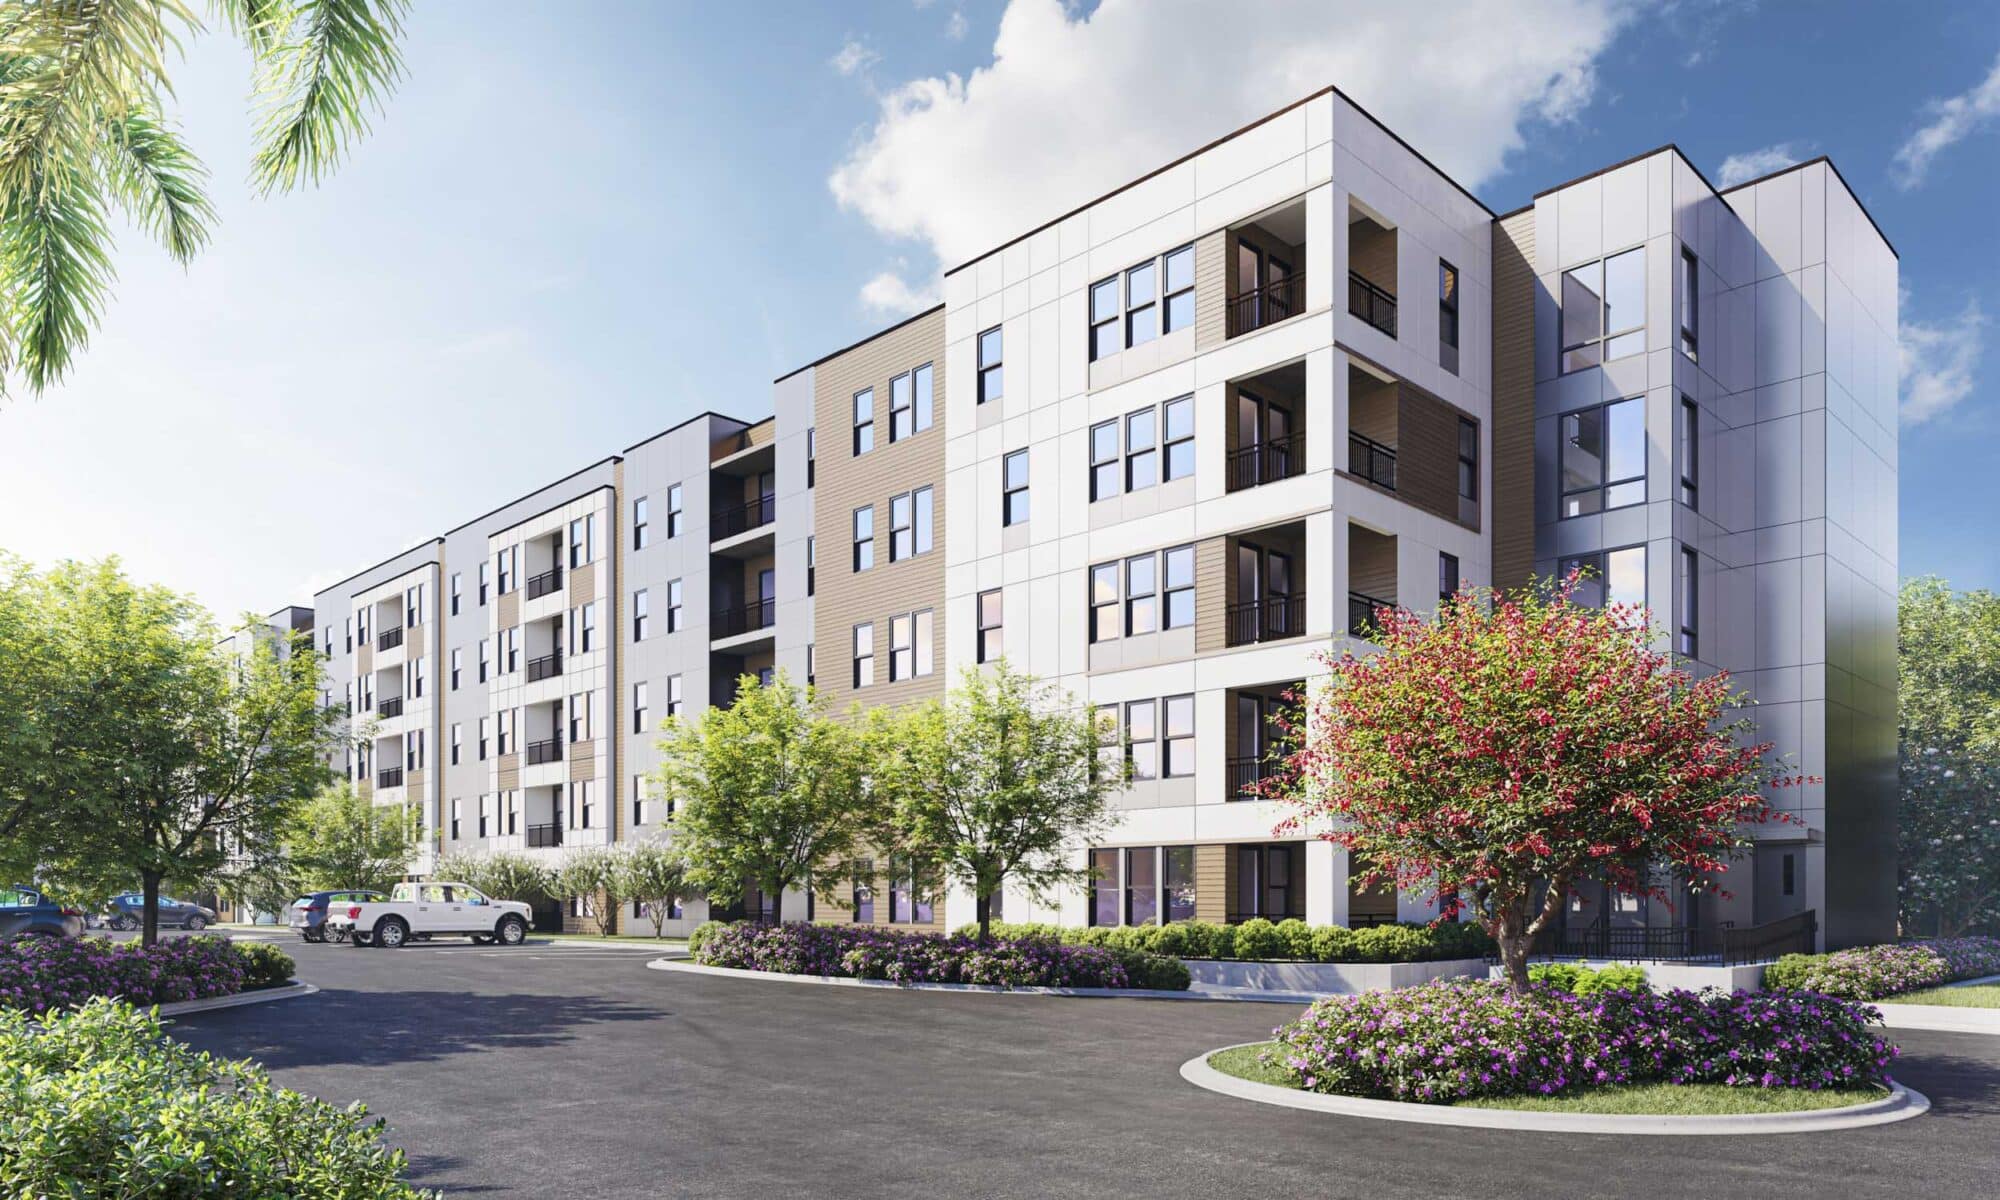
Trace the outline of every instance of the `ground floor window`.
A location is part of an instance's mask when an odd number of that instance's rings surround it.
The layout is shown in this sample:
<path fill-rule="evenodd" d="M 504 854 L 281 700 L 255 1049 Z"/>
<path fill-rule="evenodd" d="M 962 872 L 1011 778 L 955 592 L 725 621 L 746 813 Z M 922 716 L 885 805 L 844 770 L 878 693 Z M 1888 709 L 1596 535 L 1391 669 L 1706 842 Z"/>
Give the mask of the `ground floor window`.
<path fill-rule="evenodd" d="M 1195 918 L 1195 855 L 1193 846 L 1148 846 L 1091 851 L 1092 886 L 1090 924 L 1103 926 L 1159 924 Z"/>
<path fill-rule="evenodd" d="M 1304 843 L 1286 843 L 1273 845 L 1241 845 L 1236 848 L 1235 912 L 1230 915 L 1231 922 L 1259 917 L 1274 921 L 1305 916 Z"/>

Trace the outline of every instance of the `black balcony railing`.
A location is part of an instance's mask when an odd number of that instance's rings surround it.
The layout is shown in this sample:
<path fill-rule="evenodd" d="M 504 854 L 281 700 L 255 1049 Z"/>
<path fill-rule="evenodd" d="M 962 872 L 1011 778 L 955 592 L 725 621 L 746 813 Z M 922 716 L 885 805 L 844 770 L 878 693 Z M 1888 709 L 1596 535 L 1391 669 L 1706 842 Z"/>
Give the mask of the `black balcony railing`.
<path fill-rule="evenodd" d="M 404 630 L 401 626 L 380 632 L 376 642 L 376 649 L 384 651 L 402 645 L 404 640 Z"/>
<path fill-rule="evenodd" d="M 527 681 L 532 682 L 553 677 L 562 673 L 562 655 L 559 650 L 546 655 L 529 659 L 526 665 Z"/>
<path fill-rule="evenodd" d="M 404 768 L 389 768 L 379 772 L 376 777 L 376 787 L 381 788 L 401 787 L 404 783 Z"/>
<path fill-rule="evenodd" d="M 384 718 L 396 717 L 402 715 L 404 708 L 404 701 L 399 697 L 393 697 L 381 701 L 377 706 L 377 716 Z"/>
<path fill-rule="evenodd" d="M 1394 296 L 1357 273 L 1349 272 L 1349 313 L 1361 319 L 1392 338 L 1397 337 L 1397 300 Z"/>
<path fill-rule="evenodd" d="M 742 505 L 719 511 L 713 515 L 711 523 L 711 540 L 721 540 L 770 523 L 775 520 L 776 512 L 775 496 L 763 496 L 758 499 Z"/>
<path fill-rule="evenodd" d="M 1263 798 L 1257 789 L 1266 780 L 1275 777 L 1279 772 L 1279 764 L 1261 755 L 1232 757 L 1226 762 L 1227 800 L 1253 800 Z"/>
<path fill-rule="evenodd" d="M 1298 315 L 1306 309 L 1305 272 L 1299 271 L 1237 295 L 1229 301 L 1227 337 L 1235 337 Z"/>
<path fill-rule="evenodd" d="M 1230 451 L 1226 463 L 1226 486 L 1228 491 L 1233 492 L 1286 479 L 1303 473 L 1305 462 L 1304 434 L 1296 432 L 1287 436 L 1255 443 Z"/>
<path fill-rule="evenodd" d="M 1225 610 L 1227 644 L 1235 646 L 1301 636 L 1305 631 L 1305 594 L 1300 592 L 1230 605 Z"/>
<path fill-rule="evenodd" d="M 562 585 L 562 567 L 558 565 L 546 571 L 528 578 L 525 585 L 526 599 L 532 600 L 559 590 Z"/>
<path fill-rule="evenodd" d="M 1360 433 L 1351 431 L 1349 439 L 1349 473 L 1390 490 L 1396 490 L 1397 450 L 1382 444 Z"/>
<path fill-rule="evenodd" d="M 1376 625 L 1376 614 L 1379 609 L 1395 607 L 1395 602 L 1351 591 L 1348 596 L 1348 611 L 1347 630 L 1350 636 L 1366 638 L 1370 636 Z"/>
<path fill-rule="evenodd" d="M 775 599 L 765 599 L 740 608 L 727 609 L 715 614 L 712 624 L 711 638 L 724 638 L 769 627 L 775 623 Z"/>
<path fill-rule="evenodd" d="M 563 831 L 560 824 L 527 825 L 525 832 L 525 845 L 531 848 L 556 847 L 563 844 Z"/>
<path fill-rule="evenodd" d="M 561 761 L 563 757 L 562 740 L 559 738 L 528 742 L 525 749 L 527 765 L 535 765 Z"/>
<path fill-rule="evenodd" d="M 1602 915 L 1586 927 L 1545 930 L 1536 940 L 1532 952 L 1538 956 L 1636 961 L 1709 961 L 1733 965 L 1769 961 L 1789 953 L 1813 953 L 1817 931 L 1816 910 L 1809 910 L 1780 920 L 1746 928 L 1725 924 L 1711 929 L 1685 925 L 1647 926 L 1611 926 Z"/>

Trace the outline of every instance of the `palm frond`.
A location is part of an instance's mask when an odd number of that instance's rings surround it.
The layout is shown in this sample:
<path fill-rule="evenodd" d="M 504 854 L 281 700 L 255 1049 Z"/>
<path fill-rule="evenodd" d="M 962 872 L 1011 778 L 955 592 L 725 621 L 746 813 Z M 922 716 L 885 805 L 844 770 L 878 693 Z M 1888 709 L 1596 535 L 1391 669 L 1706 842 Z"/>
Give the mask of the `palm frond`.
<path fill-rule="evenodd" d="M 134 222 L 160 242 L 178 262 L 187 263 L 207 242 L 214 213 L 204 187 L 209 172 L 158 114 L 134 110 L 107 122 L 98 143 L 103 156 L 104 174 L 117 198 Z"/>
<path fill-rule="evenodd" d="M 0 214 L 0 304 L 4 304 L 4 323 L 24 377 L 39 392 L 61 377 L 96 323 L 113 272 L 107 252 L 109 236 L 97 178 L 88 159 L 63 156 L 46 161 L 43 169 L 63 176 L 52 180 L 30 180 L 17 192 L 9 193 Z"/>
<path fill-rule="evenodd" d="M 259 52 L 256 91 L 261 104 L 259 143 L 252 169 L 253 182 L 261 191 L 288 190 L 304 182 L 316 182 L 336 166 L 353 140 L 367 132 L 370 112 L 378 110 L 402 74 L 399 40 L 407 0 L 231 0 L 259 9 L 258 28 L 271 28 L 270 45 Z M 280 3 L 290 6 L 291 17 L 280 31 L 273 27 Z"/>
<path fill-rule="evenodd" d="M 276 47 L 281 36 L 291 23 L 294 12 L 289 0 L 212 0 L 211 8 L 219 13 L 231 30 L 243 38 L 256 54 L 261 55 Z"/>

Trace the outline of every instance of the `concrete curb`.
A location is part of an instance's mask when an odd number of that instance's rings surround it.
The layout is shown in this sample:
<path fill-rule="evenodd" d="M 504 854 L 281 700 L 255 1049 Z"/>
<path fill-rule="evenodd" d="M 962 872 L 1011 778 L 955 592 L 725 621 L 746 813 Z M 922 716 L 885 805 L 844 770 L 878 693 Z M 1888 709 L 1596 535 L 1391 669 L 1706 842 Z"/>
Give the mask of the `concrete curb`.
<path fill-rule="evenodd" d="M 1308 1004 L 1319 997 L 1313 994 L 1254 991 L 1175 991 L 1144 989 L 1018 987 L 930 983 L 901 984 L 885 980 L 868 980 L 840 977 L 800 975 L 706 966 L 678 959 L 660 958 L 646 964 L 649 969 L 766 982 L 950 993 L 977 993 L 1023 996 L 1048 996 L 1078 998 L 1114 998 L 1156 1000 L 1267 1003 L 1279 1003 L 1295 1006 Z"/>
<path fill-rule="evenodd" d="M 2000 1010 L 1939 1005 L 1900 1004 L 1888 1002 L 1875 1002 L 1874 1006 L 1882 1012 L 1887 1028 L 2000 1035 Z"/>
<path fill-rule="evenodd" d="M 161 1018 L 170 1018 L 203 1012 L 292 999 L 317 993 L 320 989 L 309 983 L 298 982 L 279 987 L 238 993 L 233 995 L 158 1005 L 158 1013 Z"/>
<path fill-rule="evenodd" d="M 1926 1096 L 1895 1083 L 1884 1099 L 1841 1108 L 1789 1113 L 1765 1113 L 1728 1116 L 1658 1116 L 1533 1112 L 1410 1103 L 1321 1094 L 1249 1081 L 1217 1071 L 1206 1063 L 1209 1055 L 1234 1046 L 1205 1052 L 1181 1065 L 1180 1077 L 1197 1087 L 1257 1103 L 1352 1117 L 1429 1125 L 1526 1131 L 1623 1135 L 1761 1135 L 1844 1130 L 1899 1122 L 1927 1113 L 1931 1104 Z"/>

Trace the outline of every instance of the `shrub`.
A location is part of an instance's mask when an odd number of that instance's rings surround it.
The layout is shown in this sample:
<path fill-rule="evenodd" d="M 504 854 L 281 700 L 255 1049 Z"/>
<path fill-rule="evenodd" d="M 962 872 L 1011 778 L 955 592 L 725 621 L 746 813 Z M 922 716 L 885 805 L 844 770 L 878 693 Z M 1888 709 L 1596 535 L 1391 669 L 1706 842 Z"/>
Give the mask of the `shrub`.
<path fill-rule="evenodd" d="M 1262 918 L 1251 918 L 1236 926 L 1234 945 L 1237 958 L 1245 960 L 1275 960 L 1285 958 L 1287 949 L 1284 941 L 1279 935 L 1274 924 Z"/>
<path fill-rule="evenodd" d="M 231 995 L 244 989 L 247 958 L 222 936 L 173 938 L 148 948 L 135 942 L 118 944 L 99 938 L 74 939 L 23 938 L 0 944 L 0 1007 L 38 1012 L 75 1007 L 95 997 L 115 997 L 142 1006 Z"/>
<path fill-rule="evenodd" d="M 1555 990 L 1575 994 L 1578 979 L 1588 968 L 1572 963 L 1550 962 L 1529 966 L 1530 983 L 1544 985 Z"/>
<path fill-rule="evenodd" d="M 1430 929 L 1401 925 L 1376 925 L 1355 930 L 1353 938 L 1354 961 L 1371 963 L 1423 961 L 1434 957 L 1437 947 L 1436 937 Z"/>
<path fill-rule="evenodd" d="M 1186 991 L 1191 986 L 1191 971 L 1178 957 L 1131 950 L 1114 949 L 1111 951 L 1125 970 L 1130 988 L 1175 991 Z"/>
<path fill-rule="evenodd" d="M 1312 927 L 1297 918 L 1288 918 L 1277 923 L 1274 932 L 1280 944 L 1284 949 L 1283 957 L 1290 959 L 1311 960 L 1314 954 Z"/>
<path fill-rule="evenodd" d="M 1765 969 L 1764 984 L 1769 989 L 1806 991 L 1855 1000 L 1877 999 L 1912 990 L 2000 972 L 2000 938 L 1969 937 L 1871 945 L 1821 955 L 1789 954 Z"/>
<path fill-rule="evenodd" d="M 1275 1034 L 1281 1045 L 1268 1060 L 1291 1071 L 1307 1090 L 1386 1099 L 1441 1103 L 1479 1096 L 1551 1095 L 1582 1087 L 1644 1082 L 1822 1089 L 1884 1082 L 1897 1052 L 1871 1033 L 1881 1014 L 1872 1008 L 1834 998 L 1794 993 L 1606 991 L 1587 999 L 1543 983 L 1519 997 L 1497 982 L 1456 980 L 1416 988 L 1324 999 Z"/>
<path fill-rule="evenodd" d="M 0 1194 L 12 1196 L 286 1196 L 332 1200 L 408 1200 L 429 1195 L 403 1183 L 404 1154 L 381 1143 L 380 1126 L 360 1105 L 343 1108 L 275 1086 L 255 1064 L 216 1059 L 168 1039 L 152 1016 L 121 1003 L 98 999 L 73 1012 L 38 1016 L 0 1010 Z"/>
<path fill-rule="evenodd" d="M 691 932 L 688 939 L 688 948 L 690 955 L 698 957 L 703 946 L 709 938 L 722 929 L 727 928 L 729 923 L 717 920 L 710 920 L 704 922 Z"/>
<path fill-rule="evenodd" d="M 716 923 L 694 956 L 703 965 L 785 973 L 889 980 L 900 983 L 948 983 L 1019 987 L 1139 987 L 1184 990 L 1190 982 L 1186 968 L 1176 960 L 1124 947 L 1074 945 L 1046 936 L 995 938 L 985 944 L 963 934 L 904 933 L 870 926 L 793 924 L 775 926 Z"/>
<path fill-rule="evenodd" d="M 1531 982 L 1545 985 L 1551 989 L 1587 998 L 1613 991 L 1643 991 L 1648 989 L 1647 974 L 1642 967 L 1627 965 L 1612 965 L 1596 968 L 1574 963 L 1553 962 L 1530 966 L 1529 973 Z"/>
<path fill-rule="evenodd" d="M 275 945 L 259 942 L 236 942 L 231 945 L 243 962 L 244 978 L 243 986 L 247 990 L 282 986 L 290 981 L 295 973 L 295 964 L 290 955 Z"/>
<path fill-rule="evenodd" d="M 1351 930 L 1340 926 L 1312 926 L 1293 918 L 1274 924 L 1260 917 L 1233 927 L 1195 920 L 1146 926 L 1074 927 L 1027 923 L 994 923 L 993 936 L 1011 939 L 1034 938 L 1078 945 L 1124 948 L 1183 959 L 1294 960 L 1328 963 L 1362 962 L 1371 963 L 1427 961 L 1491 957 L 1492 941 L 1477 925 L 1461 923 L 1430 925 L 1399 924 Z M 978 927 L 968 924 L 957 931 L 957 936 L 975 937 Z"/>

